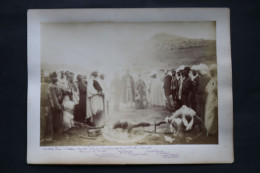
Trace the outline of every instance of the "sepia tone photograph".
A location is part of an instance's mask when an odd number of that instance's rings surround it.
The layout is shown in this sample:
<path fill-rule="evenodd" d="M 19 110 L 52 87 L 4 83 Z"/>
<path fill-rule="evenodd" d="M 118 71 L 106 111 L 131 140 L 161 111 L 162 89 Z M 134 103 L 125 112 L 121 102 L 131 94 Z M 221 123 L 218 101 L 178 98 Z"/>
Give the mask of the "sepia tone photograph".
<path fill-rule="evenodd" d="M 218 78 L 216 44 L 216 21 L 163 21 L 161 22 L 45 22 L 40 24 L 40 66 L 41 70 L 40 109 L 40 146 L 95 146 L 170 145 L 194 144 L 198 145 L 211 144 L 219 144 L 218 101 Z"/>

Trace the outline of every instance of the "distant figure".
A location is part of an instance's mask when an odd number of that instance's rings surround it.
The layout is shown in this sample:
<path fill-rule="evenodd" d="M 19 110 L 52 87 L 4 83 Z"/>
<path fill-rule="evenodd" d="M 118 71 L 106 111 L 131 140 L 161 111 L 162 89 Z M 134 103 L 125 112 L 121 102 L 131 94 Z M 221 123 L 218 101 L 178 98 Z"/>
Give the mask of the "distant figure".
<path fill-rule="evenodd" d="M 111 97 L 112 97 L 111 99 L 113 103 L 113 109 L 114 111 L 118 111 L 119 110 L 119 106 L 121 93 L 120 90 L 121 92 L 121 83 L 120 78 L 118 74 L 119 73 L 115 73 L 114 77 L 111 83 Z"/>
<path fill-rule="evenodd" d="M 138 109 L 142 109 L 147 108 L 147 104 L 146 89 L 146 85 L 144 81 L 142 79 L 140 73 L 138 76 L 138 81 L 137 79 L 135 87 L 136 92 L 136 96 L 135 98 L 136 102 L 135 102 L 137 110 Z"/>
<path fill-rule="evenodd" d="M 134 86 L 134 82 L 133 77 L 129 74 L 129 70 L 126 70 L 126 74 L 123 76 L 121 80 L 122 87 L 121 91 L 122 89 L 122 102 L 128 105 L 126 106 L 128 107 L 132 107 L 134 105 L 135 93 Z"/>
<path fill-rule="evenodd" d="M 150 85 L 150 95 L 149 100 L 152 106 L 165 106 L 164 96 L 162 83 L 161 82 L 159 78 L 157 78 L 157 74 L 154 73 L 151 77 L 152 79 Z"/>

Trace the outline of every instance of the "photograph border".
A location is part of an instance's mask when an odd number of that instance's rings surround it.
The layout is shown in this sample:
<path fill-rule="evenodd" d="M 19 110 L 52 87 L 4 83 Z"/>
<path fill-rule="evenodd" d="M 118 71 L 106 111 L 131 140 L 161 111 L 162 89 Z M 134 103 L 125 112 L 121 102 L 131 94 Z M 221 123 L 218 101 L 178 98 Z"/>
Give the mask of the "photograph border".
<path fill-rule="evenodd" d="M 232 83 L 231 55 L 230 36 L 230 15 L 229 9 L 225 8 L 148 8 L 144 9 L 74 9 L 28 10 L 28 100 L 27 108 L 28 112 L 27 117 L 27 163 L 32 164 L 167 164 L 202 163 L 231 163 L 234 161 L 233 146 L 233 106 Z M 218 86 L 219 144 L 208 145 L 204 144 L 194 145 L 170 145 L 120 146 L 82 146 L 54 147 L 40 147 L 40 65 L 40 35 L 40 23 L 45 22 L 106 22 L 104 21 L 123 22 L 146 22 L 169 21 L 216 21 L 216 42 L 218 74 Z M 136 154 L 128 155 L 129 151 L 135 151 Z"/>

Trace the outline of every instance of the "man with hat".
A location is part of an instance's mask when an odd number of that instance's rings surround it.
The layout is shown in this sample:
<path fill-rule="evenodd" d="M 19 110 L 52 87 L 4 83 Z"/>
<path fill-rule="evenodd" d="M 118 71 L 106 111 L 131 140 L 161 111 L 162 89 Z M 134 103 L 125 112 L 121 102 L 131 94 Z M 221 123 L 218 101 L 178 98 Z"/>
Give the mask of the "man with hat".
<path fill-rule="evenodd" d="M 135 93 L 134 86 L 135 86 L 133 77 L 130 75 L 129 70 L 126 70 L 126 74 L 123 76 L 121 81 L 122 87 L 122 99 L 123 103 L 127 104 L 128 107 L 132 107 L 134 103 L 135 99 Z"/>
<path fill-rule="evenodd" d="M 185 67 L 182 73 L 182 77 L 179 82 L 179 86 L 178 97 L 179 100 L 181 105 L 185 105 L 189 107 L 191 106 L 190 103 L 190 96 L 192 89 L 192 82 L 190 76 L 189 78 L 190 67 Z"/>
<path fill-rule="evenodd" d="M 172 90 L 171 90 L 172 74 L 170 70 L 168 70 L 166 76 L 164 78 L 164 84 L 163 86 L 165 95 L 167 99 L 167 104 L 168 102 L 167 106 L 169 110 L 170 109 L 172 108 L 171 101 Z"/>
<path fill-rule="evenodd" d="M 175 108 L 176 106 L 177 93 L 178 89 L 178 80 L 176 76 L 176 70 L 174 69 L 171 70 L 172 75 L 171 86 L 172 96 L 172 98 L 174 105 Z"/>
<path fill-rule="evenodd" d="M 79 97 L 78 88 L 75 82 L 74 81 L 74 73 L 72 72 L 70 72 L 69 76 L 68 85 L 70 89 L 70 100 L 74 101 L 76 105 L 77 104 L 79 103 Z"/>
<path fill-rule="evenodd" d="M 141 74 L 138 75 L 138 80 L 136 82 L 135 88 L 136 92 L 136 96 L 135 101 L 136 99 L 135 105 L 137 109 L 142 109 L 147 108 L 148 104 L 147 105 L 146 90 L 146 85 L 142 78 Z"/>
<path fill-rule="evenodd" d="M 52 121 L 51 106 L 53 105 L 50 94 L 48 86 L 49 86 L 49 76 L 50 75 L 46 76 L 44 74 L 42 75 L 41 90 L 40 113 L 40 125 L 41 129 L 40 133 L 41 141 L 42 143 L 44 140 L 48 141 L 52 140 L 53 130 Z"/>
<path fill-rule="evenodd" d="M 56 72 L 54 72 L 49 75 L 51 81 L 49 85 L 49 89 L 52 102 L 53 103 L 51 109 L 52 114 L 53 118 L 53 129 L 54 133 L 60 133 L 63 131 L 62 120 L 62 95 L 61 91 L 57 86 L 57 76 Z"/>
<path fill-rule="evenodd" d="M 197 112 L 196 105 L 197 104 L 196 101 L 196 96 L 198 88 L 199 76 L 198 71 L 198 67 L 197 65 L 193 65 L 191 68 L 191 72 L 192 86 L 192 90 L 190 99 L 191 107 L 191 108 Z"/>

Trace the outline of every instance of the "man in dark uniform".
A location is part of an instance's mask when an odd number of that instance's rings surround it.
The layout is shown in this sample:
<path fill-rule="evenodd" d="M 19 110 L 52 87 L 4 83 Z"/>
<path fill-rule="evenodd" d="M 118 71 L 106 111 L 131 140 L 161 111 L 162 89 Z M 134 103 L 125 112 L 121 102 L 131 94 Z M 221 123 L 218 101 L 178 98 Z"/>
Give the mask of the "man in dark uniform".
<path fill-rule="evenodd" d="M 62 113 L 62 93 L 60 89 L 58 88 L 56 84 L 57 80 L 57 76 L 56 72 L 54 72 L 49 75 L 50 77 L 51 82 L 49 85 L 49 89 L 51 97 L 52 102 L 53 104 L 51 108 L 51 110 L 53 118 L 53 129 L 54 133 L 62 133 L 63 129 L 62 122 L 63 122 Z"/>
<path fill-rule="evenodd" d="M 178 96 L 181 103 L 181 105 L 185 105 L 189 107 L 191 106 L 190 101 L 190 97 L 192 90 L 192 82 L 190 77 L 189 76 L 190 69 L 189 67 L 185 67 L 182 73 L 182 77 L 183 76 L 179 82 L 179 89 Z"/>
<path fill-rule="evenodd" d="M 176 110 L 176 106 L 177 102 L 176 104 L 177 100 L 176 102 L 177 97 L 178 85 L 178 81 L 176 75 L 176 70 L 174 69 L 171 70 L 172 74 L 171 87 L 172 94 L 172 98 L 174 106 L 175 111 Z"/>
<path fill-rule="evenodd" d="M 146 85 L 144 81 L 143 81 L 141 76 L 139 73 L 138 77 L 138 81 L 137 79 L 135 88 L 136 92 L 136 97 L 135 101 L 136 99 L 135 105 L 137 109 L 142 109 L 147 108 L 148 103 L 147 105 L 146 90 Z"/>
<path fill-rule="evenodd" d="M 126 74 L 122 77 L 121 81 L 122 87 L 121 91 L 122 95 L 122 102 L 128 105 L 126 106 L 128 107 L 132 107 L 134 103 L 135 99 L 135 93 L 134 86 L 135 86 L 133 77 L 130 75 L 129 70 L 126 70 Z"/>
<path fill-rule="evenodd" d="M 195 112 L 197 112 L 197 108 L 196 104 L 197 106 L 196 99 L 196 95 L 198 90 L 199 78 L 197 69 L 192 69 L 191 72 L 193 76 L 192 85 L 192 90 L 190 99 L 191 107 L 194 111 L 195 109 Z"/>
<path fill-rule="evenodd" d="M 78 107 L 77 116 L 75 116 L 75 119 L 80 122 L 84 122 L 86 115 L 86 103 L 87 99 L 86 98 L 87 94 L 86 90 L 87 86 L 84 82 L 82 78 L 82 75 L 79 74 L 77 77 L 78 82 L 79 96 L 79 103 Z"/>
<path fill-rule="evenodd" d="M 167 106 L 169 110 L 170 109 L 172 108 L 171 101 L 172 90 L 171 89 L 172 76 L 171 71 L 168 71 L 165 77 L 164 78 L 164 84 L 163 86 L 165 95 L 167 99 L 167 104 L 168 102 Z"/>
<path fill-rule="evenodd" d="M 50 81 L 49 77 L 45 76 L 47 77 L 43 77 L 43 80 L 41 84 L 41 109 L 40 107 L 41 115 L 40 113 L 41 120 L 40 125 L 41 123 L 41 142 L 45 141 L 43 140 L 50 141 L 51 141 L 53 136 L 53 123 L 52 119 L 51 108 L 53 105 L 49 89 L 49 85 Z"/>

